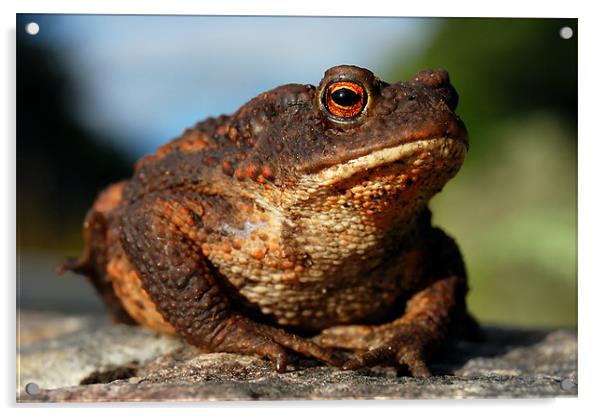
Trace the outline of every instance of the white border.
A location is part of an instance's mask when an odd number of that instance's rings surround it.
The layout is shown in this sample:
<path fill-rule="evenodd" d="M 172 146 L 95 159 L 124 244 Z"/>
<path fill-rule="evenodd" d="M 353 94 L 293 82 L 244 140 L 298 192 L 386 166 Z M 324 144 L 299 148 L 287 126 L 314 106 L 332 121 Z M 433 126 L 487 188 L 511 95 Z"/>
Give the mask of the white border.
<path fill-rule="evenodd" d="M 578 5 L 559 1 L 545 1 L 545 5 L 535 5 L 519 0 L 508 0 L 496 3 L 488 2 L 487 7 L 478 2 L 462 1 L 430 1 L 426 4 L 418 1 L 398 3 L 382 0 L 366 2 L 349 0 L 326 1 L 310 0 L 301 2 L 257 1 L 250 2 L 245 0 L 197 2 L 182 0 L 172 0 L 168 2 L 157 0 L 147 0 L 143 2 L 134 0 L 75 1 L 63 0 L 49 2 L 44 0 L 19 1 L 19 12 L 26 13 L 52 12 L 57 13 L 103 13 L 126 14 L 193 14 L 258 15 L 298 15 L 367 16 L 419 16 L 470 17 L 492 16 L 505 17 L 577 17 Z"/>

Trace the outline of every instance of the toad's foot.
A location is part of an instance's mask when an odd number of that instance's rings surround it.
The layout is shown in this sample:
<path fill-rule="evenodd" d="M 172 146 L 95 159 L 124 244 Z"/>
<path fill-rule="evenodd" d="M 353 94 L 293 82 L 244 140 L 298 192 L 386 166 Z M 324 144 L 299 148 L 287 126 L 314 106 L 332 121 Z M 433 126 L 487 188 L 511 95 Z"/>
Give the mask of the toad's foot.
<path fill-rule="evenodd" d="M 430 347 L 432 338 L 426 329 L 416 325 L 399 324 L 383 327 L 358 326 L 340 327 L 335 327 L 321 333 L 315 340 L 321 347 L 353 349 L 358 353 L 355 357 L 345 362 L 342 366 L 342 370 L 351 370 L 378 365 L 406 366 L 413 376 L 431 376 L 425 360 Z"/>
<path fill-rule="evenodd" d="M 333 351 L 319 346 L 312 341 L 270 326 L 260 324 L 239 315 L 235 315 L 227 321 L 223 328 L 212 340 L 212 350 L 217 351 L 251 354 L 258 355 L 267 358 L 274 363 L 277 372 L 285 372 L 290 359 L 289 351 L 335 366 L 341 367 L 343 360 Z"/>
<path fill-rule="evenodd" d="M 398 319 L 386 324 L 376 326 L 360 325 L 340 326 L 327 329 L 313 339 L 321 347 L 352 350 L 356 352 L 356 356 L 343 364 L 343 370 L 351 370 L 378 365 L 399 365 L 407 367 L 413 376 L 427 376 L 431 374 L 424 359 L 447 338 L 449 330 L 455 321 L 461 321 L 465 311 L 461 296 L 457 296 L 458 292 L 465 292 L 464 278 L 453 276 L 436 281 L 422 291 L 413 296 L 408 302 L 405 314 Z"/>

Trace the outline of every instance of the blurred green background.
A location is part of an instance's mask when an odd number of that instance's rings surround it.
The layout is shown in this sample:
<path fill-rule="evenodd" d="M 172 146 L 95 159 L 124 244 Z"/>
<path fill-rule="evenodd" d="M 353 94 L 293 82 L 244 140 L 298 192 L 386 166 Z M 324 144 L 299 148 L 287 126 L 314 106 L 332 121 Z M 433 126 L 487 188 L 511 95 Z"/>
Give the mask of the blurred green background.
<path fill-rule="evenodd" d="M 394 41 L 382 46 L 384 58 L 374 70 L 387 81 L 406 79 L 423 68 L 446 68 L 460 96 L 458 112 L 469 129 L 470 149 L 463 169 L 432 202 L 434 221 L 458 240 L 467 264 L 471 289 L 468 300 L 470 308 L 482 322 L 526 326 L 577 326 L 577 19 L 415 19 L 410 23 L 423 31 L 417 47 L 408 47 L 407 41 L 397 49 Z M 17 190 L 19 289 L 19 305 L 31 309 L 101 312 L 103 307 L 82 278 L 55 278 L 52 269 L 63 257 L 80 253 L 82 245 L 81 222 L 96 193 L 108 183 L 129 175 L 133 161 L 157 144 L 136 151 L 114 144 L 128 141 L 131 135 L 90 127 L 79 114 L 73 63 L 46 43 L 36 42 L 18 33 L 17 62 Z M 564 25 L 573 28 L 573 38 L 562 39 L 558 32 Z M 314 71 L 307 82 L 317 83 L 322 73 Z M 298 17 L 302 24 L 312 24 L 315 19 Z M 19 25 L 25 24 L 32 16 L 20 16 Z M 317 63 L 323 71 L 331 65 L 326 61 Z M 243 102 L 232 102 L 233 110 Z"/>
<path fill-rule="evenodd" d="M 458 113 L 469 128 L 470 148 L 465 164 L 459 174 L 433 201 L 434 220 L 456 237 L 464 253 L 470 280 L 469 306 L 482 321 L 523 325 L 558 325 L 575 326 L 577 322 L 577 49 L 576 35 L 569 42 L 556 35 L 560 27 L 568 26 L 577 31 L 577 20 L 535 19 L 450 19 L 441 27 L 428 48 L 412 62 L 390 69 L 394 77 L 428 67 L 444 67 L 450 72 L 452 82 L 461 95 Z"/>

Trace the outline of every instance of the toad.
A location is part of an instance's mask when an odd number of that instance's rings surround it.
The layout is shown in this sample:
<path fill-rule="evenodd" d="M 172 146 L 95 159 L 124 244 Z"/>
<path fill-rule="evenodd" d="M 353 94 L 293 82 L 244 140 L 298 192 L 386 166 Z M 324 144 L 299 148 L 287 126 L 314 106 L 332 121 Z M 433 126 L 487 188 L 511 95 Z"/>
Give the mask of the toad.
<path fill-rule="evenodd" d="M 158 331 L 177 334 L 203 351 L 253 354 L 270 359 L 281 373 L 293 357 L 299 354 L 348 370 L 377 365 L 403 366 L 414 376 L 429 376 L 428 357 L 471 321 L 466 311 L 467 278 L 458 246 L 440 229 L 432 226 L 428 202 L 460 169 L 468 147 L 466 127 L 454 112 L 459 98 L 445 70 L 424 70 L 406 82 L 385 83 L 368 70 L 344 64 L 327 70 L 319 85 L 288 84 L 258 95 L 232 115 L 208 118 L 136 163 L 132 178 L 106 187 L 89 210 L 84 225 L 85 249 L 80 259 L 67 261 L 61 268 L 86 275 L 102 296 L 117 321 L 141 324 Z"/>

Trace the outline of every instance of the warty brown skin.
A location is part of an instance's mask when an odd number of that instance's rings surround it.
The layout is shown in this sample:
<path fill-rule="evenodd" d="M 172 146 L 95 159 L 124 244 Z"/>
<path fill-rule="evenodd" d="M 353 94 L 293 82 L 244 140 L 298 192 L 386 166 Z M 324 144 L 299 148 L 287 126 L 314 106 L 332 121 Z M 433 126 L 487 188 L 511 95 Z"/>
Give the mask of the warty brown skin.
<path fill-rule="evenodd" d="M 429 375 L 426 356 L 448 339 L 467 319 L 465 303 L 467 288 L 463 261 L 454 241 L 431 225 L 427 202 L 460 169 L 467 147 L 466 129 L 454 112 L 458 98 L 444 70 L 422 71 L 409 81 L 388 85 L 363 68 L 345 65 L 329 69 L 318 86 L 289 84 L 259 95 L 232 115 L 206 119 L 137 163 L 132 179 L 109 186 L 92 206 L 84 226 L 87 247 L 81 259 L 63 265 L 89 277 L 119 321 L 134 321 L 162 332 L 176 333 L 204 351 L 256 354 L 274 361 L 278 371 L 285 371 L 291 351 L 348 369 L 383 364 L 405 365 L 414 376 Z M 355 352 L 351 357 L 340 353 L 341 349 Z"/>

